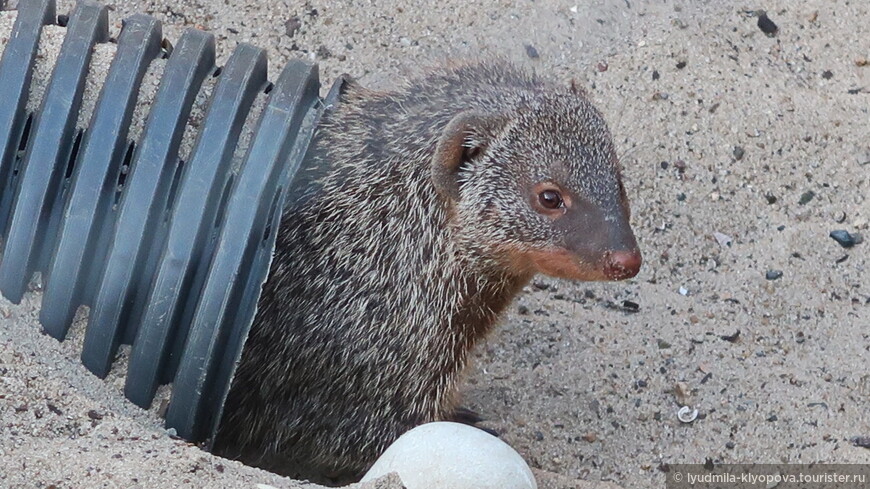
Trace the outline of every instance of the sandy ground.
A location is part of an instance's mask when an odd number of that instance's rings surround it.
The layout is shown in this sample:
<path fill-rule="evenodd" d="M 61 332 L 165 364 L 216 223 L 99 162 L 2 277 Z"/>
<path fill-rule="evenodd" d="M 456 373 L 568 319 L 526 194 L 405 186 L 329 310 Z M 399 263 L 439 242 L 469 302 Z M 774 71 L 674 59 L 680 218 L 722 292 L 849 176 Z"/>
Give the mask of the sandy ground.
<path fill-rule="evenodd" d="M 114 22 L 138 10 L 163 19 L 167 38 L 176 40 L 185 26 L 199 26 L 217 33 L 222 61 L 239 41 L 267 48 L 274 72 L 295 56 L 319 61 L 325 84 L 346 71 L 368 85 L 386 89 L 395 78 L 447 58 L 504 56 L 565 83 L 572 78 L 586 87 L 609 121 L 622 156 L 635 227 L 647 262 L 638 278 L 619 284 L 577 284 L 541 278 L 522 293 L 498 332 L 479 352 L 463 392 L 468 406 L 477 410 L 535 467 L 564 476 L 546 487 L 580 487 L 566 480 L 611 481 L 629 489 L 662 487 L 668 464 L 713 462 L 870 463 L 870 450 L 852 445 L 851 437 L 870 435 L 870 369 L 869 241 L 845 250 L 827 235 L 836 228 L 870 236 L 870 142 L 870 23 L 870 3 L 845 1 L 669 2 L 642 0 L 468 2 L 427 0 L 416 7 L 407 2 L 379 1 L 330 2 L 210 0 L 151 1 L 112 1 Z M 18 305 L 0 302 L 0 487 L 253 487 L 257 482 L 292 488 L 296 483 L 213 456 L 167 434 L 158 417 L 159 406 L 146 413 L 122 399 L 123 361 L 106 382 L 92 377 L 78 362 L 81 321 L 72 340 L 62 344 L 38 333 L 39 291 L 33 291 Z M 759 7 L 780 27 L 775 37 L 766 36 L 757 25 Z M 675 413 L 684 404 L 700 411 L 694 423 L 680 423 Z"/>

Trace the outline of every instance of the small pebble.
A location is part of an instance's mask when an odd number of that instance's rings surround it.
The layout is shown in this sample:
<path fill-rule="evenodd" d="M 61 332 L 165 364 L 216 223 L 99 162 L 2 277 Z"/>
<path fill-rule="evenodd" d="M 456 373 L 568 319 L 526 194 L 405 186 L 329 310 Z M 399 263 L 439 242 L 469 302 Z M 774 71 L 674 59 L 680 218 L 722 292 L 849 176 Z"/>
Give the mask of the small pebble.
<path fill-rule="evenodd" d="M 607 71 L 609 67 L 607 63 L 603 62 L 599 62 L 597 65 L 597 70 L 600 72 L 605 72 Z"/>
<path fill-rule="evenodd" d="M 682 287 L 679 287 L 678 291 L 680 295 L 687 296 L 688 294 L 688 290 L 685 288 L 681 286 Z"/>
<path fill-rule="evenodd" d="M 733 157 L 738 161 L 742 159 L 745 153 L 745 151 L 742 147 L 738 146 L 735 146 L 732 153 Z"/>
<path fill-rule="evenodd" d="M 834 230 L 828 235 L 844 248 L 849 248 L 857 244 L 857 240 L 852 234 L 845 230 Z"/>
<path fill-rule="evenodd" d="M 828 80 L 832 78 L 834 76 L 832 71 L 828 70 L 827 70 L 822 73 L 822 78 Z"/>
<path fill-rule="evenodd" d="M 740 330 L 738 330 L 732 335 L 724 335 L 720 336 L 721 339 L 728 342 L 735 343 L 738 341 L 740 334 Z"/>
<path fill-rule="evenodd" d="M 652 80 L 655 81 L 659 79 L 660 79 L 660 74 L 657 70 L 653 70 L 652 75 Z"/>
<path fill-rule="evenodd" d="M 639 309 L 639 304 L 635 302 L 628 300 L 624 300 L 622 303 L 622 307 L 627 310 L 631 312 L 637 312 Z"/>
<path fill-rule="evenodd" d="M 779 279 L 783 276 L 783 272 L 780 270 L 770 270 L 766 272 L 765 278 L 770 281 Z"/>
<path fill-rule="evenodd" d="M 725 247 L 730 247 L 732 244 L 732 237 L 723 233 L 717 232 L 713 232 L 714 237 L 720 246 Z"/>
<path fill-rule="evenodd" d="M 735 447 L 736 446 L 734 442 L 728 441 L 730 442 L 727 442 L 725 446 L 726 446 L 727 449 L 734 449 Z"/>
<path fill-rule="evenodd" d="M 691 398 L 691 394 L 689 386 L 683 382 L 679 382 L 675 383 L 672 393 L 673 392 L 675 399 L 678 403 L 684 406 L 690 404 Z"/>
<path fill-rule="evenodd" d="M 662 339 L 658 339 L 657 341 L 657 345 L 659 349 L 667 349 L 671 348 L 672 344 Z"/>
<path fill-rule="evenodd" d="M 299 18 L 294 16 L 289 19 L 285 22 L 285 32 L 287 36 L 292 38 L 299 30 L 301 28 L 302 24 Z"/>
<path fill-rule="evenodd" d="M 814 191 L 810 190 L 808 190 L 802 194 L 799 200 L 799 205 L 805 205 L 811 201 L 812 201 L 815 196 L 816 195 Z"/>
<path fill-rule="evenodd" d="M 538 59 L 540 56 L 536 48 L 530 44 L 525 44 L 524 46 L 526 53 L 530 58 L 534 59 Z"/>
<path fill-rule="evenodd" d="M 323 59 L 327 59 L 331 57 L 332 55 L 331 51 L 326 47 L 326 46 L 322 45 L 317 48 L 316 53 L 319 58 Z"/>
<path fill-rule="evenodd" d="M 765 12 L 760 12 L 758 18 L 757 24 L 760 30 L 770 37 L 772 37 L 776 35 L 778 31 L 778 26 L 769 18 Z"/>
<path fill-rule="evenodd" d="M 870 436 L 857 436 L 850 439 L 850 441 L 854 446 L 864 448 L 870 449 Z"/>
<path fill-rule="evenodd" d="M 533 284 L 534 287 L 540 290 L 548 290 L 549 288 L 549 284 L 545 282 L 541 281 L 534 281 Z"/>

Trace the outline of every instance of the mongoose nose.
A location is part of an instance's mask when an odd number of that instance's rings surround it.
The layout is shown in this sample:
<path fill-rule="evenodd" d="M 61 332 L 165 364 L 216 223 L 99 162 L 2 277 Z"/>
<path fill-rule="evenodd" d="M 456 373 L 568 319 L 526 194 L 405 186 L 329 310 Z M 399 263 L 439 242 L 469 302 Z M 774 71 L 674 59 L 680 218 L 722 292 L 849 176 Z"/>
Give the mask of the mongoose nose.
<path fill-rule="evenodd" d="M 615 251 L 610 253 L 605 259 L 605 264 L 604 273 L 607 278 L 613 280 L 620 280 L 634 277 L 639 271 L 642 261 L 640 251 L 634 250 L 632 251 Z"/>

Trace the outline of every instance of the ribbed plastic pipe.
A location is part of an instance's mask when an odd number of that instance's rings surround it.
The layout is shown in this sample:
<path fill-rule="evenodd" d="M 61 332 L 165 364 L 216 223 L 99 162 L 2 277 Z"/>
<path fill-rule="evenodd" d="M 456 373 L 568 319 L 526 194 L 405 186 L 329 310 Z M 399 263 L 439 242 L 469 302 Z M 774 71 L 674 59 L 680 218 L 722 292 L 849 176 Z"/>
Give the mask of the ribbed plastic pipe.
<path fill-rule="evenodd" d="M 173 49 L 163 40 L 160 21 L 138 13 L 125 20 L 117 39 L 110 39 L 107 8 L 89 0 L 80 1 L 68 17 L 57 17 L 55 0 L 22 0 L 17 11 L 0 12 L 0 238 L 0 292 L 10 301 L 18 303 L 35 273 L 41 272 L 45 289 L 39 319 L 47 334 L 63 341 L 79 306 L 90 307 L 81 359 L 96 376 L 107 376 L 121 343 L 132 344 L 124 394 L 138 406 L 149 407 L 160 384 L 173 383 L 166 424 L 183 437 L 197 442 L 213 435 L 266 278 L 288 187 L 303 161 L 322 111 L 335 101 L 341 86 L 340 80 L 322 101 L 316 66 L 300 61 L 289 62 L 273 85 L 267 78 L 267 59 L 262 49 L 240 43 L 223 67 L 216 67 L 213 35 L 193 29 L 186 31 Z"/>

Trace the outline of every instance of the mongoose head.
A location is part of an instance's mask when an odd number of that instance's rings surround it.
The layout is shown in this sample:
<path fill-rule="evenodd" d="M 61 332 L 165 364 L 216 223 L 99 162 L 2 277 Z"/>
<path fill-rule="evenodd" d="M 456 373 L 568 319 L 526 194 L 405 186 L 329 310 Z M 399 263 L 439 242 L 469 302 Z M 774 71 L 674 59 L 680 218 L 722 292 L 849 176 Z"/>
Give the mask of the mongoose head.
<path fill-rule="evenodd" d="M 460 113 L 449 122 L 441 134 L 432 161 L 432 178 L 437 191 L 449 204 L 451 225 L 460 246 L 483 258 L 491 259 L 517 275 L 529 277 L 535 273 L 577 280 L 619 280 L 633 277 L 638 273 L 642 260 L 635 237 L 629 225 L 630 209 L 621 179 L 619 163 L 609 131 L 601 115 L 582 93 L 566 90 L 562 92 L 519 97 L 515 109 L 507 113 L 489 113 L 473 110 Z"/>

